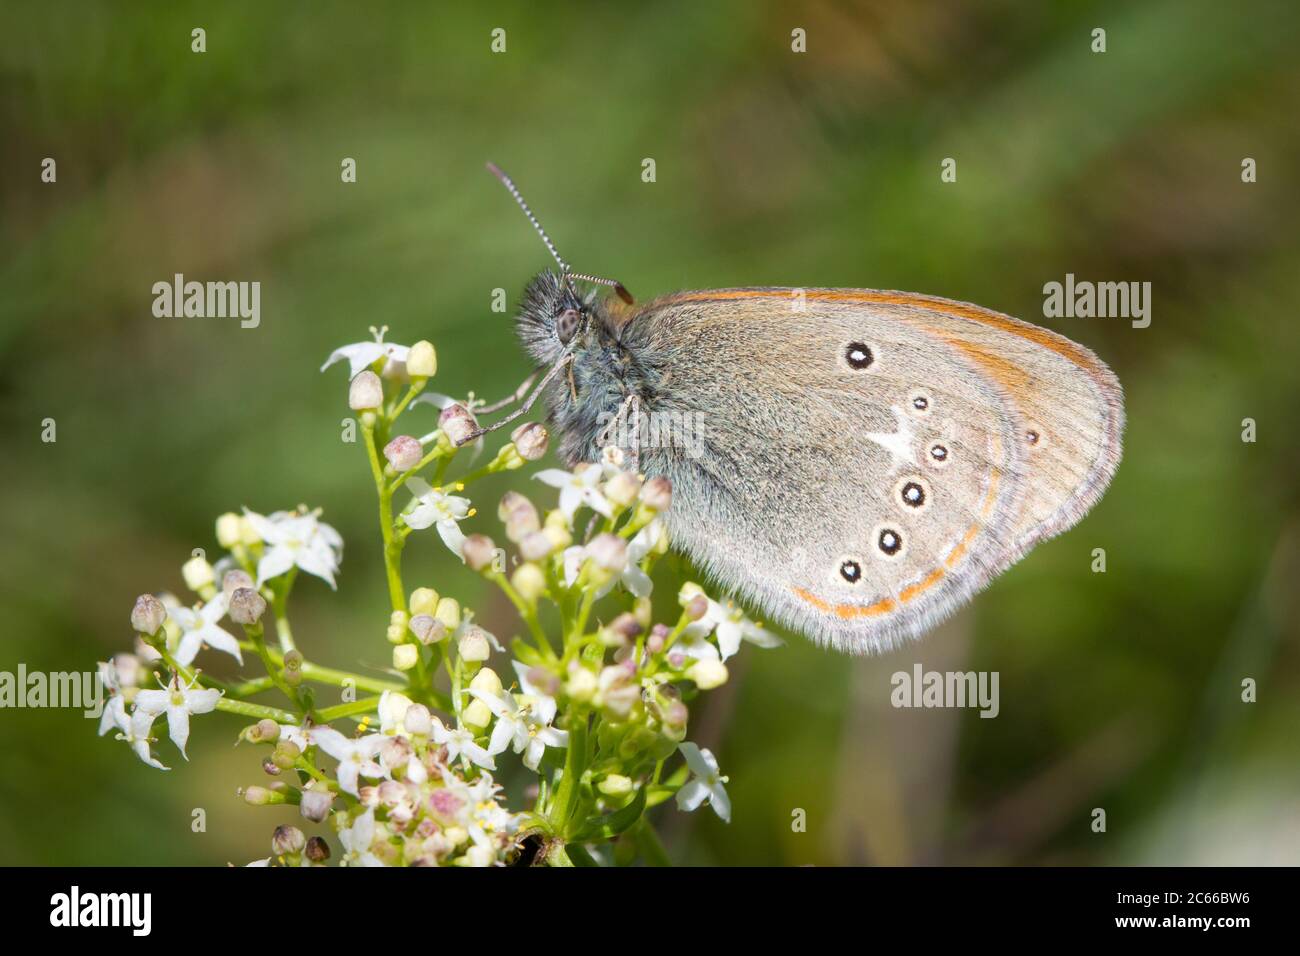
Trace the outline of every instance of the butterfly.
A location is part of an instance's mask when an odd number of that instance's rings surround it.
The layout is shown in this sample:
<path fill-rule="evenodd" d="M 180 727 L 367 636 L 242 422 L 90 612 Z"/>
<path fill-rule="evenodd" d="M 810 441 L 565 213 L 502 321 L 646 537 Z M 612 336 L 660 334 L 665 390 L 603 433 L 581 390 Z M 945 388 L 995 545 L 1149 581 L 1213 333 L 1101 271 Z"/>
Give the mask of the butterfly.
<path fill-rule="evenodd" d="M 934 627 L 1038 543 L 1073 527 L 1102 496 L 1119 465 L 1124 418 L 1122 390 L 1114 373 L 1089 350 L 1051 331 L 975 305 L 907 292 L 854 289 L 746 288 L 677 292 L 637 305 L 619 282 L 571 272 L 508 177 L 490 166 L 508 187 L 560 265 L 529 283 L 516 322 L 522 343 L 535 362 L 549 371 L 518 416 L 543 394 L 566 461 L 594 461 L 609 444 L 621 449 L 646 476 L 663 475 L 673 483 L 673 507 L 664 516 L 669 543 L 724 587 L 780 625 L 838 650 L 857 654 L 887 650 Z M 604 300 L 577 282 L 613 287 L 618 296 Z"/>

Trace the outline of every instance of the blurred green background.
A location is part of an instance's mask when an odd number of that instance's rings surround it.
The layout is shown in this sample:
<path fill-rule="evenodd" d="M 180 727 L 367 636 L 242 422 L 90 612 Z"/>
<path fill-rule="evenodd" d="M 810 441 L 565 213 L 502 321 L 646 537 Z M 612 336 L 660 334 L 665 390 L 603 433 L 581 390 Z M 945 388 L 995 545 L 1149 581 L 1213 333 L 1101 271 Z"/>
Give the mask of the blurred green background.
<path fill-rule="evenodd" d="M 386 604 L 368 471 L 358 447 L 340 443 L 346 373 L 317 371 L 328 351 L 386 323 L 399 343 L 427 336 L 440 348 L 438 391 L 503 395 L 528 371 L 508 317 L 489 310 L 493 288 L 517 294 L 548 256 L 484 164 L 490 157 L 514 175 L 564 254 L 577 268 L 620 278 L 641 299 L 677 289 L 753 284 L 895 287 L 967 300 L 1049 325 L 1098 351 L 1125 383 L 1129 421 L 1124 461 L 1106 498 L 1077 529 L 1037 549 L 951 622 L 914 647 L 874 661 L 834 656 L 796 638 L 777 651 L 744 650 L 730 684 L 693 717 L 692 738 L 717 751 L 735 804 L 733 822 L 658 811 L 672 856 L 692 864 L 1300 862 L 1297 435 L 1300 273 L 1297 6 L 1289 2 L 944 3 L 746 2 L 633 5 L 261 3 L 69 4 L 7 2 L 0 9 L 0 481 L 0 670 L 82 670 L 131 643 L 127 614 L 137 592 L 181 588 L 179 566 L 196 546 L 215 550 L 212 519 L 224 510 L 319 505 L 348 541 L 338 594 L 308 578 L 295 591 L 298 642 L 320 663 L 384 666 Z M 172 773 L 155 773 L 73 711 L 0 711 L 0 863 L 217 864 L 266 856 L 272 827 L 293 815 L 244 807 L 234 790 L 262 778 L 255 750 L 230 746 L 240 721 L 225 714 L 196 720 L 188 765 L 163 743 Z M 888 677 L 918 661 L 928 668 L 1000 671 L 1001 715 L 891 709 Z M 1141 331 L 1118 319 L 1042 319 L 1042 286 L 1070 272 L 1082 279 L 1152 281 L 1153 323 Z M 263 323 L 153 318 L 151 285 L 178 272 L 191 279 L 260 280 Z M 513 614 L 426 537 L 409 548 L 407 579 L 463 595 L 490 629 L 508 635 Z M 340 183 L 342 158 L 357 159 L 358 182 Z M 1107 809 L 1107 833 L 1090 832 L 1092 807 Z M 207 53 L 191 53 L 191 28 L 207 29 Z M 44 157 L 57 159 L 57 184 L 39 181 Z M 1092 28 L 1107 29 L 1107 53 L 1090 52 Z M 940 182 L 942 158 L 957 159 L 957 183 Z M 1258 161 L 1258 183 L 1241 182 L 1242 158 Z M 480 489 L 483 506 L 522 475 Z M 507 53 L 489 52 L 494 27 L 507 30 Z M 1245 677 L 1258 681 L 1258 703 L 1240 701 Z M 207 833 L 190 832 L 194 807 L 207 810 Z M 1091 573 L 1093 548 L 1107 550 L 1107 573 Z M 807 30 L 807 53 L 790 51 L 793 28 Z M 57 443 L 41 442 L 44 418 L 57 421 Z M 640 180 L 645 157 L 657 161 L 657 182 Z M 1240 440 L 1246 417 L 1257 420 L 1258 441 Z M 807 811 L 806 833 L 791 829 L 793 810 Z"/>

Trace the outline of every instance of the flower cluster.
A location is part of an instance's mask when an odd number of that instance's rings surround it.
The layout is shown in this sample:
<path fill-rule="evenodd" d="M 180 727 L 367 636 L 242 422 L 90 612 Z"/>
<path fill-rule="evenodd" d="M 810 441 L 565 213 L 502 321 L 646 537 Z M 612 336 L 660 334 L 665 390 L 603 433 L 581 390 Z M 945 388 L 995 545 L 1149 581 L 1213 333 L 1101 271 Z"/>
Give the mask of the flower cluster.
<path fill-rule="evenodd" d="M 195 601 L 187 605 L 171 594 L 144 594 L 130 614 L 137 647 L 99 666 L 109 696 L 99 733 L 113 731 L 150 767 L 167 769 L 154 753 L 154 722 L 165 715 L 171 740 L 184 757 L 193 716 L 222 710 L 256 720 L 239 733 L 239 741 L 266 749 L 262 769 L 271 780 L 239 790 L 249 805 L 297 807 L 299 823 L 328 829 L 309 838 L 297 824 L 276 827 L 269 856 L 257 865 L 470 865 L 529 863 L 584 865 L 665 860 L 646 811 L 670 798 L 688 812 L 707 802 L 724 821 L 731 816 L 725 781 L 712 754 L 687 740 L 691 699 L 728 681 L 727 661 L 744 641 L 768 648 L 780 641 L 733 606 L 717 603 L 694 583 L 679 589 L 675 621 L 654 621 L 651 570 L 669 546 L 662 517 L 673 501 L 670 482 L 634 472 L 616 447 L 606 447 L 599 461 L 535 473 L 539 485 L 558 490 L 556 506 L 540 508 L 525 494 L 508 491 L 495 510 L 507 547 L 485 534 L 466 488 L 487 475 L 521 468 L 545 455 L 550 436 L 538 422 L 521 425 L 485 466 L 473 467 L 491 429 L 478 423 L 491 410 L 471 395 L 460 401 L 424 390 L 438 365 L 431 343 L 387 344 L 380 329 L 373 340 L 337 349 L 322 368 L 346 360 L 352 372 L 348 393 L 374 481 L 391 609 L 381 628 L 391 648 L 392 668 L 381 677 L 344 671 L 308 660 L 295 643 L 287 603 L 300 571 L 335 586 L 342 559 L 342 538 L 312 510 L 229 513 L 217 519 L 216 538 L 225 553 L 214 565 L 199 551 L 181 570 Z M 520 617 L 508 647 L 475 621 L 473 610 L 426 584 L 407 591 L 402 575 L 403 550 L 425 534 L 503 592 Z M 216 679 L 196 665 L 205 650 L 259 661 L 263 674 L 233 683 Z M 521 771 L 531 776 L 526 806 L 509 810 L 493 774 Z M 397 431 L 397 420 L 423 404 L 439 409 L 438 426 L 421 437 Z M 325 705 L 323 688 L 338 688 L 340 702 Z"/>

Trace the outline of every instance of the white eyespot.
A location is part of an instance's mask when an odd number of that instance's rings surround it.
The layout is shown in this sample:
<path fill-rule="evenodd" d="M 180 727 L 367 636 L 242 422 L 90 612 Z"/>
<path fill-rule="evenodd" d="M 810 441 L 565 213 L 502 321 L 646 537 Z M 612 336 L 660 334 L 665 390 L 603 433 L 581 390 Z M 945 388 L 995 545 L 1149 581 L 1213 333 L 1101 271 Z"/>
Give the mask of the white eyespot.
<path fill-rule="evenodd" d="M 1028 425 L 1024 434 L 1024 440 L 1026 444 L 1032 447 L 1041 448 L 1046 442 L 1046 434 L 1039 426 L 1031 422 Z"/>
<path fill-rule="evenodd" d="M 916 512 L 924 511 L 930 505 L 931 493 L 929 483 L 919 476 L 905 478 L 896 484 L 894 490 L 895 501 L 906 510 Z"/>
<path fill-rule="evenodd" d="M 926 391 L 918 389 L 910 392 L 907 401 L 907 410 L 909 414 L 918 417 L 929 415 L 933 407 L 933 399 Z"/>
<path fill-rule="evenodd" d="M 952 451 L 947 442 L 941 440 L 928 443 L 924 455 L 925 462 L 933 467 L 938 468 L 946 467 L 951 461 L 953 457 Z"/>
<path fill-rule="evenodd" d="M 899 560 L 906 552 L 906 540 L 901 529 L 891 524 L 880 524 L 872 531 L 870 542 L 876 556 L 884 560 Z"/>
<path fill-rule="evenodd" d="M 843 360 L 851 371 L 865 371 L 874 365 L 879 359 L 879 350 L 871 344 L 861 341 L 851 341 L 844 346 L 841 353 Z"/>
<path fill-rule="evenodd" d="M 856 559 L 850 558 L 845 558 L 840 563 L 838 569 L 838 573 L 841 579 L 851 585 L 855 585 L 861 581 L 862 577 L 862 570 L 861 565 Z"/>

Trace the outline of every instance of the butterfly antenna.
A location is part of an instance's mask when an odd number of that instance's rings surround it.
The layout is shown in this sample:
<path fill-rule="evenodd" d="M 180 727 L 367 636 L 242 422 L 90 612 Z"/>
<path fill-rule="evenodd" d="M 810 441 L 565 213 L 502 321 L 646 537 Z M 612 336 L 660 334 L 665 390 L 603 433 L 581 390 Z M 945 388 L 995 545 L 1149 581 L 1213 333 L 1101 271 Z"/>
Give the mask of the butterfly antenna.
<path fill-rule="evenodd" d="M 625 287 L 618 281 L 585 274 L 573 274 L 569 265 L 559 254 L 557 249 L 511 178 L 490 160 L 486 165 L 487 169 L 500 180 L 517 203 L 559 266 L 565 283 L 571 286 L 571 279 L 586 281 L 612 288 L 625 303 L 632 304 L 634 299 Z"/>
<path fill-rule="evenodd" d="M 489 171 L 500 180 L 520 207 L 565 275 L 570 272 L 570 267 L 559 254 L 554 244 L 545 231 L 511 178 L 492 162 L 488 162 L 486 166 Z"/>

